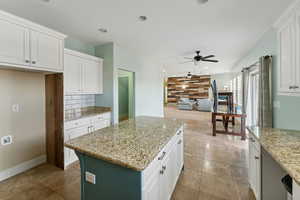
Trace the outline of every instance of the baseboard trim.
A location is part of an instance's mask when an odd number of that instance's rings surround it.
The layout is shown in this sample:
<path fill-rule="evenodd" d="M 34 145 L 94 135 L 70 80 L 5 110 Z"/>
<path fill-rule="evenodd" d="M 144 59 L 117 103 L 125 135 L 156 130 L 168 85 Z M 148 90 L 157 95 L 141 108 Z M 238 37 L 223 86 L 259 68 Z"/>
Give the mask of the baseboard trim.
<path fill-rule="evenodd" d="M 43 156 L 40 156 L 31 160 L 24 162 L 14 167 L 1 171 L 0 172 L 0 181 L 6 180 L 7 179 L 18 174 L 26 171 L 36 166 L 46 162 L 46 155 L 41 155 Z"/>

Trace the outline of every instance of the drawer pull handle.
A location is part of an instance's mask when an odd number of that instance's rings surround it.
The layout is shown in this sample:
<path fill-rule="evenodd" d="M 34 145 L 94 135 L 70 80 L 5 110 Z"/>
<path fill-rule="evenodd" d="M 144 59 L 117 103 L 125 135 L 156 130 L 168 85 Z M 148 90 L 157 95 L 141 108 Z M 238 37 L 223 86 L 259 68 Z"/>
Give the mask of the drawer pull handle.
<path fill-rule="evenodd" d="M 166 152 L 161 153 L 163 154 L 157 159 L 159 160 L 163 160 L 163 159 L 166 154 Z"/>
<path fill-rule="evenodd" d="M 178 145 L 182 143 L 182 140 L 179 140 L 177 144 L 178 144 Z"/>
<path fill-rule="evenodd" d="M 260 158 L 257 156 L 255 156 L 255 159 L 258 160 Z"/>

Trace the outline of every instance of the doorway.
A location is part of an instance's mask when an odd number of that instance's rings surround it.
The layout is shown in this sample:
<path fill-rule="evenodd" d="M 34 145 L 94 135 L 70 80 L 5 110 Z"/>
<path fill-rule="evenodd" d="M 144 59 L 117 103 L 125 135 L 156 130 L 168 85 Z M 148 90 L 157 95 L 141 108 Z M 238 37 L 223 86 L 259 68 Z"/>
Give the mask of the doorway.
<path fill-rule="evenodd" d="M 119 118 L 119 122 L 130 119 L 134 118 L 135 114 L 134 97 L 135 96 L 134 91 L 134 82 L 135 76 L 134 72 L 129 71 L 120 69 L 118 69 L 118 98 Z"/>

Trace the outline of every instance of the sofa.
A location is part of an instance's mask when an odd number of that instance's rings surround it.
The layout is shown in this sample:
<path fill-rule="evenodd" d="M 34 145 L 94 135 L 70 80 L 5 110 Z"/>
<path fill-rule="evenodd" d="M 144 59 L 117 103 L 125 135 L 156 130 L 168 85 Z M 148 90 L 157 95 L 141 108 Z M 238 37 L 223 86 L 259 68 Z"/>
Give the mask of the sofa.
<path fill-rule="evenodd" d="M 193 110 L 194 102 L 192 101 L 188 98 L 181 98 L 178 100 L 177 107 L 179 110 Z"/>

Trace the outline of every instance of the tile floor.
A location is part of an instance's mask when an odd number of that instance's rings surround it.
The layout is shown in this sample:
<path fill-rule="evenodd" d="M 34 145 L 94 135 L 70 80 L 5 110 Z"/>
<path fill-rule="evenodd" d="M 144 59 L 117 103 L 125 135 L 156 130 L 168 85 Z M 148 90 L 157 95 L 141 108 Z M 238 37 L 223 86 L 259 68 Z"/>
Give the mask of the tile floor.
<path fill-rule="evenodd" d="M 171 200 L 254 200 L 252 193 L 249 189 L 247 181 L 248 177 L 247 172 L 247 142 L 243 141 L 238 137 L 219 135 L 212 137 L 211 132 L 210 113 L 202 113 L 195 111 L 177 111 L 173 106 L 166 108 L 166 117 L 174 117 L 183 119 L 186 123 L 185 136 L 185 169 L 181 175 Z M 37 167 L 29 171 L 16 176 L 0 183 L 0 200 L 7 200 L 80 200 L 80 175 L 78 162 L 67 170 L 63 171 L 53 166 L 46 164 Z"/>

